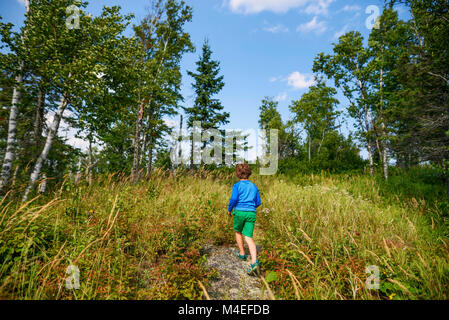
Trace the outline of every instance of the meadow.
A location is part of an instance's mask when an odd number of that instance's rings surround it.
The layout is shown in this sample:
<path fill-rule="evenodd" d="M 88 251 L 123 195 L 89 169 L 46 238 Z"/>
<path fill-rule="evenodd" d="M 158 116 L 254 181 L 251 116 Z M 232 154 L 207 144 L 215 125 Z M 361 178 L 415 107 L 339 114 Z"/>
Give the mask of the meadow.
<path fill-rule="evenodd" d="M 220 246 L 234 244 L 232 220 L 225 214 L 232 186 L 237 180 L 233 174 L 219 171 L 190 173 L 178 171 L 174 177 L 163 171 L 158 171 L 150 177 L 133 184 L 127 175 L 114 174 L 95 178 L 90 185 L 84 181 L 77 185 L 68 178 L 45 195 L 37 195 L 26 203 L 20 203 L 12 191 L 0 201 L 0 298 L 7 299 L 203 299 L 205 294 L 200 283 L 206 287 L 218 274 L 204 266 L 206 258 L 201 249 L 208 244 Z M 261 247 L 262 276 L 276 299 L 449 299 L 449 248 L 448 231 L 449 221 L 448 204 L 443 183 L 437 183 L 432 170 L 420 168 L 407 171 L 393 170 L 388 184 L 379 176 L 372 177 L 362 173 L 344 174 L 254 176 L 250 179 L 258 185 L 263 203 L 259 209 L 255 240 Z M 380 290 L 368 290 L 366 266 L 378 266 L 380 279 Z M 67 269 L 71 264 L 79 268 L 79 289 L 66 289 Z"/>

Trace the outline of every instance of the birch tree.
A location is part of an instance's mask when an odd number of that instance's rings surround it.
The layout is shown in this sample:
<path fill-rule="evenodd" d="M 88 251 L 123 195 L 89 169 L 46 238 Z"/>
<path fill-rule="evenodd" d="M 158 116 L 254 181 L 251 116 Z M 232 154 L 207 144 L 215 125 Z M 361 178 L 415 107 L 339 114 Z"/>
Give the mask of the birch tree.
<path fill-rule="evenodd" d="M 333 46 L 334 55 L 326 55 L 322 52 L 316 57 L 314 62 L 313 71 L 317 73 L 323 73 L 329 78 L 334 79 L 335 86 L 341 89 L 348 100 L 350 104 L 347 109 L 349 113 L 356 121 L 356 125 L 359 131 L 360 138 L 364 141 L 368 152 L 369 160 L 370 174 L 374 175 L 374 160 L 373 156 L 374 148 L 374 143 L 373 134 L 375 130 L 374 121 L 369 103 L 368 91 L 369 73 L 368 64 L 370 60 L 370 55 L 363 45 L 363 38 L 359 32 L 351 31 L 340 37 L 338 43 Z"/>
<path fill-rule="evenodd" d="M 29 50 L 28 55 L 33 61 L 33 65 L 40 66 L 38 72 L 43 78 L 48 79 L 53 90 L 59 97 L 59 102 L 47 133 L 43 149 L 37 159 L 30 176 L 30 180 L 23 197 L 23 201 L 27 200 L 28 196 L 38 179 L 59 129 L 64 112 L 69 106 L 81 112 L 91 97 L 99 93 L 105 85 L 101 76 L 104 70 L 105 58 L 112 52 L 105 52 L 114 48 L 114 41 L 124 30 L 130 17 L 125 18 L 119 15 L 119 7 L 105 7 L 101 15 L 94 18 L 80 10 L 79 19 L 80 29 L 69 29 L 66 24 L 67 12 L 66 8 L 71 5 L 71 1 L 63 0 L 49 2 L 36 0 L 31 4 L 31 8 L 33 24 L 29 30 L 26 45 Z M 81 7 L 87 4 L 79 2 Z"/>
<path fill-rule="evenodd" d="M 164 122 L 163 117 L 176 115 L 179 103 L 183 99 L 180 93 L 181 83 L 181 77 L 180 64 L 183 54 L 194 50 L 190 36 L 184 29 L 185 24 L 192 20 L 192 9 L 184 1 L 170 0 L 161 0 L 156 2 L 152 11 L 135 29 L 136 36 L 142 46 L 144 53 L 142 64 L 142 74 L 138 84 L 138 109 L 134 140 L 134 149 L 132 173 L 134 179 L 138 178 L 140 153 L 144 153 L 147 148 L 147 174 L 151 172 L 153 152 L 157 142 L 165 133 L 169 133 L 169 129 Z M 142 137 L 145 142 L 142 144 Z"/>
<path fill-rule="evenodd" d="M 338 100 L 334 98 L 337 92 L 334 88 L 327 87 L 320 79 L 317 84 L 309 88 L 308 92 L 302 95 L 301 99 L 297 101 L 293 101 L 289 108 L 294 115 L 294 121 L 302 125 L 307 133 L 308 139 L 308 160 L 311 161 L 311 146 L 314 140 L 319 140 L 317 154 L 319 154 L 321 150 L 327 132 L 337 129 L 335 122 L 340 113 L 335 110 L 339 102 Z"/>
<path fill-rule="evenodd" d="M 20 98 L 21 89 L 21 85 L 23 81 L 23 72 L 24 64 L 22 55 L 20 54 L 21 48 L 20 43 L 17 48 L 18 52 L 17 57 L 17 66 L 10 111 L 8 125 L 8 135 L 6 149 L 3 162 L 2 169 L 0 176 L 0 192 L 2 192 L 7 185 L 11 174 L 12 165 L 16 155 L 15 151 L 17 140 L 17 128 L 18 106 Z M 22 29 L 21 42 L 23 43 L 27 34 L 27 29 L 28 19 Z M 29 0 L 25 0 L 26 16 L 28 16 L 30 9 L 30 4 Z M 2 26 L 2 34 L 4 35 L 4 29 Z M 3 43 L 5 40 L 3 36 Z"/>

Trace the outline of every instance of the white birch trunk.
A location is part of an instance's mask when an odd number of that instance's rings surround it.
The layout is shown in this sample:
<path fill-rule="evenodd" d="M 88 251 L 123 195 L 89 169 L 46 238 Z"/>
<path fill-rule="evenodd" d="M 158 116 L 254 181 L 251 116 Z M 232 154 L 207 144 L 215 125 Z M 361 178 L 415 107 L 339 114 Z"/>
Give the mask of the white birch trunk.
<path fill-rule="evenodd" d="M 2 192 L 4 188 L 8 183 L 11 173 L 12 165 L 16 155 L 15 153 L 17 134 L 17 127 L 18 105 L 20 98 L 20 87 L 23 81 L 23 62 L 19 60 L 19 73 L 16 77 L 15 81 L 16 81 L 13 93 L 8 126 L 8 134 L 6 150 L 2 167 L 0 178 L 0 192 Z M 29 13 L 29 0 L 25 0 L 26 13 Z M 22 44 L 24 40 L 24 35 L 22 35 Z"/>
<path fill-rule="evenodd" d="M 370 174 L 373 175 L 374 175 L 374 167 L 373 154 L 372 145 L 372 141 L 371 137 L 367 136 L 367 146 L 369 157 Z M 369 127 L 369 122 L 366 116 L 365 117 L 365 123 L 367 130 L 367 135 L 369 135 L 369 131 L 370 125 Z M 366 105 L 365 107 L 365 114 L 366 112 Z"/>
<path fill-rule="evenodd" d="M 365 124 L 367 136 L 366 138 L 367 140 L 367 146 L 369 157 L 370 174 L 374 176 L 374 164 L 373 157 L 372 144 L 372 140 L 370 136 L 370 119 L 372 124 L 371 114 L 367 106 L 365 101 L 365 97 L 363 89 L 363 85 L 361 81 L 359 79 L 359 83 L 360 91 L 363 103 L 364 111 Z"/>
<path fill-rule="evenodd" d="M 20 97 L 20 91 L 19 87 L 23 79 L 21 75 L 16 76 L 16 85 L 13 90 L 13 94 L 8 126 L 8 134 L 6 150 L 3 163 L 0 181 L 0 193 L 8 183 L 10 176 L 13 162 L 15 158 L 15 153 L 17 133 L 17 127 L 18 105 Z"/>
<path fill-rule="evenodd" d="M 56 137 L 63 114 L 67 105 L 67 101 L 64 95 L 61 98 L 58 108 L 54 116 L 53 121 L 48 131 L 45 144 L 43 150 L 39 156 L 34 167 L 31 175 L 29 184 L 25 192 L 22 200 L 23 202 L 27 200 L 29 194 L 37 181 L 41 171 L 43 165 L 47 158 L 53 143 L 55 137 Z"/>
<path fill-rule="evenodd" d="M 386 128 L 383 117 L 383 68 L 381 68 L 380 71 L 380 106 L 381 110 L 380 115 L 381 113 L 381 127 L 383 138 L 382 142 L 383 150 L 383 155 L 382 159 L 383 163 L 384 175 L 385 180 L 388 180 L 388 165 L 387 144 L 386 140 L 387 136 L 387 133 Z"/>
<path fill-rule="evenodd" d="M 387 144 L 385 140 L 383 142 L 383 160 L 384 172 L 384 176 L 385 180 L 388 180 L 389 175 L 388 168 L 388 159 L 387 148 Z M 386 139 L 386 130 L 384 122 L 382 122 L 382 128 L 384 135 L 384 139 Z"/>

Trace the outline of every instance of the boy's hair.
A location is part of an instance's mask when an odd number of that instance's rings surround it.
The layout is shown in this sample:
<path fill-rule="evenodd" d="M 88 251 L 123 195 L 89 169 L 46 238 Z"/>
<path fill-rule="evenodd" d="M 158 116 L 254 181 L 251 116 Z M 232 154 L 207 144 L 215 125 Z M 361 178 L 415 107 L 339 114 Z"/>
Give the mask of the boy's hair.
<path fill-rule="evenodd" d="M 251 176 L 252 172 L 250 167 L 249 164 L 245 163 L 241 164 L 237 164 L 236 169 L 236 174 L 239 179 L 247 179 Z"/>

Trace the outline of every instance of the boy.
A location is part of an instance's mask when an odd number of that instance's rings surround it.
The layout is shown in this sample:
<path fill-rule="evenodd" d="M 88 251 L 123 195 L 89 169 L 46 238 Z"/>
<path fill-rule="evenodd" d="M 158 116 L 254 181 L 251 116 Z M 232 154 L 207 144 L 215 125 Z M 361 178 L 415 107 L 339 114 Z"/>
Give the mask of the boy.
<path fill-rule="evenodd" d="M 236 174 L 240 181 L 233 186 L 232 194 L 228 208 L 228 215 L 232 217 L 232 211 L 234 210 L 233 214 L 234 218 L 234 229 L 236 233 L 236 240 L 240 252 L 236 252 L 236 255 L 242 260 L 246 260 L 247 257 L 244 250 L 243 243 L 243 234 L 250 251 L 251 259 L 251 263 L 248 272 L 249 276 L 255 273 L 259 274 L 260 263 L 257 259 L 257 252 L 256 245 L 253 239 L 254 224 L 256 220 L 256 208 L 260 206 L 261 202 L 259 191 L 255 184 L 254 184 L 248 180 L 251 175 L 251 167 L 247 164 L 238 164 L 236 167 Z"/>

